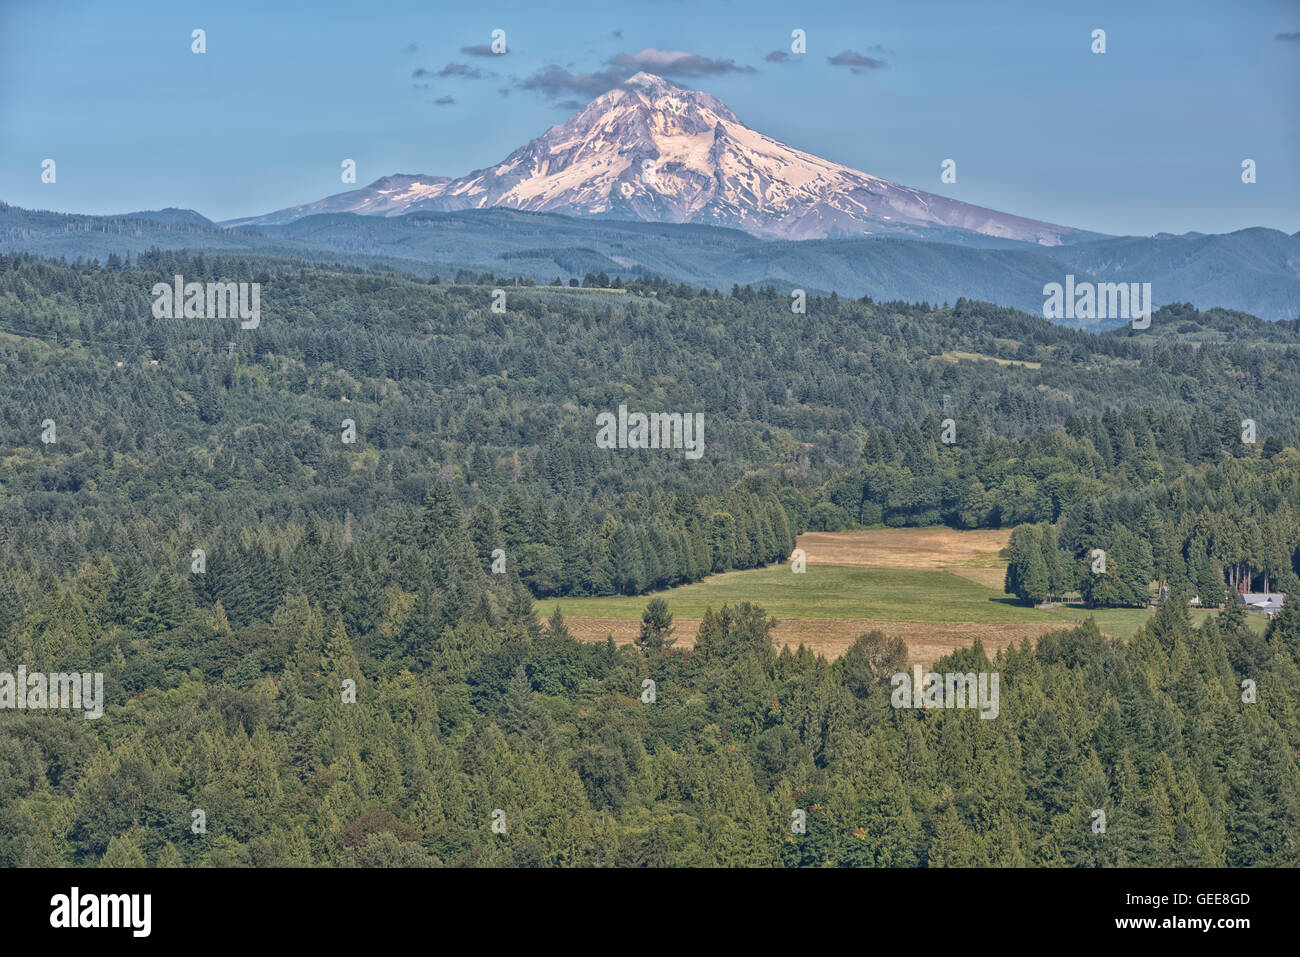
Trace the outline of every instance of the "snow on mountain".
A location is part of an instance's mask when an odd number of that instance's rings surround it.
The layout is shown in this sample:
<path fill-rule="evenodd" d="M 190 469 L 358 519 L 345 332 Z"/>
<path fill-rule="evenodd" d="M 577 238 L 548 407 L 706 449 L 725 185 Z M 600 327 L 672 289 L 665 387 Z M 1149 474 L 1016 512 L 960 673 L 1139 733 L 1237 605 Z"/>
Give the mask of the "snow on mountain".
<path fill-rule="evenodd" d="M 331 196 L 313 203 L 283 209 L 263 216 L 226 221 L 222 225 L 229 227 L 253 225 L 280 225 L 314 214 L 349 212 L 366 215 L 399 215 L 407 211 L 412 203 L 435 193 L 452 180 L 446 177 L 427 176 L 411 174 L 394 174 L 377 180 L 365 187 Z"/>
<path fill-rule="evenodd" d="M 500 206 L 522 210 L 733 227 L 765 238 L 798 239 L 884 235 L 928 235 L 952 229 L 1051 246 L 1086 236 L 1082 231 L 997 212 L 906 187 L 805 153 L 745 126 L 725 104 L 707 93 L 682 89 L 653 74 L 639 73 L 507 157 L 501 164 L 454 179 L 413 175 L 388 176 L 368 186 L 309 204 L 225 225 L 280 224 L 314 213 L 341 212 L 393 216 L 421 210 L 447 211 Z"/>

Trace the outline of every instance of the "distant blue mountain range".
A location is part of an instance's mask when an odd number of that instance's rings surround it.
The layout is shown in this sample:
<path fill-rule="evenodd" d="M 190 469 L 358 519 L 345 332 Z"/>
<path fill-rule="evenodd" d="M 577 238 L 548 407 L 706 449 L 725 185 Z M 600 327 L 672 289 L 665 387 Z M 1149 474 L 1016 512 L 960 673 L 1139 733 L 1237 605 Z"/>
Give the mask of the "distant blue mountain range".
<path fill-rule="evenodd" d="M 1227 234 L 1104 238 L 1049 247 L 969 234 L 944 242 L 894 238 L 766 240 L 730 228 L 573 217 L 500 208 L 446 212 L 419 212 L 387 217 L 337 213 L 307 216 L 282 225 L 224 228 L 193 211 L 172 208 L 106 217 L 35 211 L 0 203 L 0 252 L 22 251 L 53 258 L 98 260 L 152 248 L 291 257 L 450 278 L 461 268 L 546 282 L 603 271 L 611 276 L 659 275 L 677 282 L 726 290 L 738 283 L 887 300 L 953 302 L 962 297 L 985 300 L 1042 314 L 1044 285 L 1073 274 L 1076 282 L 1150 282 L 1155 305 L 1184 301 L 1203 309 L 1224 307 L 1272 321 L 1300 317 L 1300 235 L 1256 227 Z M 1067 324 L 1087 328 L 1110 328 L 1124 323 L 1116 320 L 1076 320 Z"/>

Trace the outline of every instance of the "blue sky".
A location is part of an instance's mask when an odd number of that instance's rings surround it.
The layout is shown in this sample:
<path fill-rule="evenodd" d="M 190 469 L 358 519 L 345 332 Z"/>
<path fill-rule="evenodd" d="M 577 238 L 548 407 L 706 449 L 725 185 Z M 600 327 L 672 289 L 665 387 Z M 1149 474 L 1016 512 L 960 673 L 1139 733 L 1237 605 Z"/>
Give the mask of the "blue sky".
<path fill-rule="evenodd" d="M 108 2 L 100 0 L 0 0 L 0 199 L 22 206 L 98 214 L 172 206 L 193 208 L 216 220 L 267 212 L 342 191 L 340 162 L 356 159 L 359 185 L 396 171 L 456 176 L 493 163 L 568 115 L 608 77 L 630 71 L 639 50 L 683 51 L 670 80 L 718 95 L 746 124 L 799 148 L 901 183 L 1019 215 L 1109 233 L 1222 232 L 1253 225 L 1300 231 L 1300 0 L 1048 3 L 1038 2 L 724 2 L 664 0 L 439 3 L 435 2 Z M 774 63 L 796 27 L 807 32 L 807 53 Z M 488 43 L 495 28 L 507 32 L 505 57 L 461 51 Z M 957 183 L 940 183 L 941 162 L 957 161 Z M 1257 183 L 1240 182 L 1245 157 L 1257 161 Z M 41 183 L 41 162 L 57 161 L 57 183 Z M 194 28 L 206 30 L 207 53 L 190 52 Z M 1091 32 L 1105 29 L 1107 53 L 1091 53 Z"/>

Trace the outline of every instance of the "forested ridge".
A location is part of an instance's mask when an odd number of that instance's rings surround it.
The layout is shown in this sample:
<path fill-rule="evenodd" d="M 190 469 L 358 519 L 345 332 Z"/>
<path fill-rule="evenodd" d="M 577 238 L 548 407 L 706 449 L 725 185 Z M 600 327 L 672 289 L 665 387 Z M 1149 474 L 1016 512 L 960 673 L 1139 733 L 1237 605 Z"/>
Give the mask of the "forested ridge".
<path fill-rule="evenodd" d="M 1262 639 L 1245 626 L 1230 589 L 1300 591 L 1300 337 L 1285 324 L 1230 342 L 1234 314 L 1168 306 L 1151 320 L 1177 322 L 1187 336 L 1085 334 L 978 301 L 942 306 L 812 297 L 803 316 L 773 290 L 697 290 L 651 278 L 626 281 L 622 292 L 520 286 L 491 275 L 456 284 L 281 260 L 154 252 L 103 266 L 0 257 L 0 669 L 103 671 L 109 707 L 104 718 L 0 711 L 0 862 L 7 864 L 443 864 L 1240 865 L 1297 863 L 1300 615 L 1290 601 Z M 1011 589 L 1027 601 L 1078 593 L 1093 604 L 1136 604 L 1173 594 L 1134 639 L 1117 643 L 1088 625 L 986 658 L 977 646 L 934 669 L 1002 673 L 1002 715 L 890 708 L 888 678 L 906 662 L 897 639 L 868 635 L 836 662 L 772 648 L 769 619 L 753 604 L 710 611 L 694 649 L 580 644 L 557 617 L 538 622 L 532 598 L 643 592 L 786 559 L 800 530 L 937 524 L 1013 528 Z M 152 319 L 150 288 L 179 274 L 189 281 L 261 282 L 262 324 L 249 331 L 226 319 Z M 705 414 L 705 452 L 597 449 L 595 417 L 618 408 Z M 1195 591 L 1227 610 L 1193 628 L 1183 600 Z M 1093 548 L 1107 549 L 1117 573 L 1102 587 L 1083 570 Z M 793 810 L 807 811 L 807 834 L 790 833 Z M 342 681 L 356 681 L 357 704 L 340 702 Z M 190 832 L 194 808 L 206 812 L 207 834 Z M 657 682 L 656 703 L 639 700 L 644 678 Z M 499 808 L 511 824 L 504 836 L 488 827 Z M 1093 810 L 1106 809 L 1107 832 L 1091 832 Z M 492 312 L 493 288 L 505 290 L 506 312 Z"/>

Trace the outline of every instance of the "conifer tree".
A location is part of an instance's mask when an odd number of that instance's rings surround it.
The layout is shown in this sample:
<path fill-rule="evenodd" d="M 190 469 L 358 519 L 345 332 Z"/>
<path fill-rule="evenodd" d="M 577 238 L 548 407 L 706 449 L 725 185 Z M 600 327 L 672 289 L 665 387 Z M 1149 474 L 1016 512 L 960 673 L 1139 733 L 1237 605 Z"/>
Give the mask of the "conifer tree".
<path fill-rule="evenodd" d="M 673 616 L 663 598 L 654 598 L 647 605 L 643 613 L 639 632 L 636 643 L 647 656 L 658 657 L 675 642 L 673 623 Z"/>
<path fill-rule="evenodd" d="M 425 547 L 431 547 L 440 539 L 450 541 L 461 529 L 463 515 L 460 502 L 450 484 L 439 478 L 431 484 L 426 494 L 421 515 L 421 544 Z"/>

